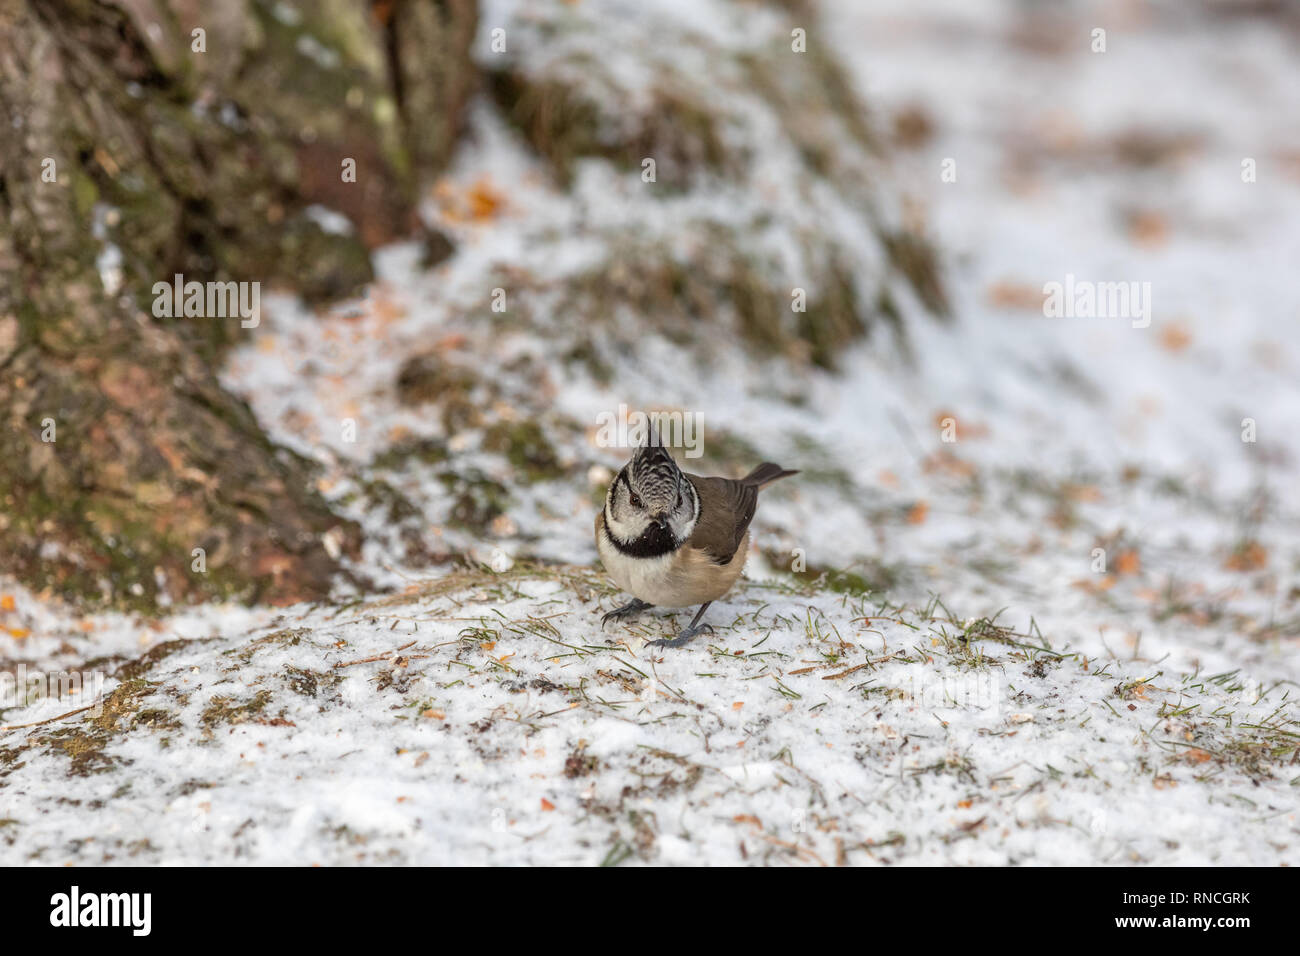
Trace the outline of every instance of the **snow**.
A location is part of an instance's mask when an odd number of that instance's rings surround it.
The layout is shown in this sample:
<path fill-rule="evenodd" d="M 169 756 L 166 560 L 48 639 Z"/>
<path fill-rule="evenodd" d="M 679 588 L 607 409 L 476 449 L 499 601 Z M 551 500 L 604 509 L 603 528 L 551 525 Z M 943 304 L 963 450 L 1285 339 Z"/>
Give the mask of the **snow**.
<path fill-rule="evenodd" d="M 223 373 L 277 440 L 323 463 L 322 488 L 370 534 L 360 569 L 393 595 L 356 594 L 334 607 L 180 609 L 161 621 L 78 613 L 4 582 L 17 607 L 0 615 L 9 661 L 106 674 L 108 692 L 124 684 L 120 665 L 174 639 L 189 641 L 140 672 L 154 686 L 113 729 L 61 719 L 0 734 L 0 863 L 774 863 L 1274 865 L 1299 861 L 1295 686 L 1300 679 L 1300 475 L 1299 141 L 1285 118 L 1300 99 L 1293 38 L 1248 19 L 1210 20 L 1172 4 L 1065 4 L 1046 17 L 1019 3 L 825 0 L 808 42 L 833 44 L 884 125 L 903 108 L 922 107 L 935 132 L 917 147 L 896 149 L 887 174 L 944 250 L 953 322 L 931 321 L 910 305 L 906 344 L 875 335 L 843 356 L 838 375 L 723 347 L 710 356 L 636 328 L 606 386 L 566 365 L 545 291 L 528 302 L 536 322 L 506 322 L 489 310 L 502 265 L 555 282 L 601 263 L 609 236 L 631 226 L 690 255 L 700 221 L 743 227 L 766 207 L 777 219 L 768 243 L 791 286 L 809 269 L 791 235 L 824 224 L 870 264 L 878 255 L 854 214 L 799 186 L 786 147 L 775 143 L 759 164 L 762 198 L 728 183 L 697 186 L 666 202 L 602 161 L 582 161 L 567 193 L 486 101 L 474 106 L 469 139 L 423 212 L 458 244 L 452 259 L 426 273 L 413 243 L 383 250 L 369 295 L 318 316 L 283 295 L 265 298 L 262 323 Z M 746 583 L 708 611 L 716 632 L 679 651 L 652 653 L 643 643 L 684 625 L 687 611 L 599 627 L 600 615 L 623 601 L 594 563 L 592 490 L 625 453 L 591 443 L 597 416 L 622 404 L 701 412 L 705 430 L 737 436 L 802 476 L 764 491 Z M 414 564 L 383 514 L 350 500 L 377 454 L 407 435 L 445 440 L 458 460 L 510 488 L 510 533 L 482 537 L 446 523 L 450 495 L 426 465 L 385 474 L 424 514 L 423 543 L 506 571 Z M 635 95 L 658 60 L 687 72 L 701 50 L 682 45 L 631 55 L 657 27 L 748 50 L 789 29 L 780 15 L 746 18 L 721 1 L 586 2 L 571 10 L 587 27 L 562 41 L 604 50 L 612 96 Z M 494 414 L 545 420 L 568 477 L 525 485 L 474 429 L 449 432 L 435 414 L 400 404 L 392 386 L 405 357 L 441 342 L 491 384 Z M 1151 282 L 1153 319 L 1044 317 L 1042 287 L 1069 274 L 1081 280 Z M 846 595 L 790 577 L 796 553 L 816 568 L 891 575 L 883 591 Z M 5 726 L 51 719 L 81 703 L 46 699 L 0 712 Z M 1147 165 L 1131 160 L 1133 132 L 1191 143 Z M 469 219 L 448 210 L 479 183 L 499 194 L 496 214 Z M 562 53 L 511 27 L 509 54 L 534 67 Z M 55 733 L 85 726 L 102 756 L 78 766 Z M 739 134 L 767 129 L 761 110 L 730 89 Z M 518 22 L 530 5 L 489 2 L 480 28 Z M 1096 26 L 1107 28 L 1107 52 L 1089 51 Z M 1245 157 L 1258 160 L 1257 182 L 1241 181 Z M 946 158 L 956 159 L 956 183 L 939 176 Z"/>
<path fill-rule="evenodd" d="M 1156 677 L 1131 710 L 1112 688 L 1168 670 L 1168 666 L 1037 654 L 1039 670 L 1001 642 L 984 644 L 978 665 L 950 637 L 961 629 L 903 612 L 754 587 L 717 607 L 718 634 L 691 652 L 654 659 L 638 646 L 664 624 L 651 618 L 618 637 L 598 629 L 599 572 L 570 570 L 556 587 L 546 569 L 528 568 L 523 581 L 482 571 L 443 596 L 420 590 L 346 611 L 294 609 L 253 630 L 189 644 L 159 662 L 146 677 L 159 685 L 138 707 L 170 712 L 157 732 L 114 735 L 103 753 L 121 768 L 71 776 L 57 746 L 32 747 L 5 783 L 6 812 L 22 834 L 5 852 L 11 862 L 406 863 L 596 863 L 627 848 L 657 862 L 905 862 L 910 863 L 1279 862 L 1294 813 L 1286 779 L 1264 779 L 1255 787 L 1208 755 L 1232 743 L 1238 731 L 1156 714 L 1198 705 L 1202 714 L 1230 708 L 1237 725 L 1263 721 L 1284 695 L 1278 689 L 1260 698 L 1197 678 Z M 267 705 L 244 722 L 203 722 L 215 701 L 242 704 L 268 693 Z"/>

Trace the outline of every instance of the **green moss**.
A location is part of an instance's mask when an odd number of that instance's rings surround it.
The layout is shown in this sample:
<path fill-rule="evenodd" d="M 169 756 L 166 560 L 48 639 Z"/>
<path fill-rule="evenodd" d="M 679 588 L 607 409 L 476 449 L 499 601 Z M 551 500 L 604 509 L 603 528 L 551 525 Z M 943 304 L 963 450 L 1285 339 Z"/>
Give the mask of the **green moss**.
<path fill-rule="evenodd" d="M 508 490 L 501 484 L 489 478 L 477 469 L 470 469 L 462 473 L 446 471 L 437 478 L 454 498 L 448 517 L 452 525 L 483 535 L 487 534 L 494 519 L 505 512 L 510 502 Z"/>
<path fill-rule="evenodd" d="M 126 679 L 105 697 L 100 713 L 88 722 L 101 731 L 108 733 L 116 732 L 137 710 L 141 699 L 154 693 L 159 685 L 140 678 Z"/>
<path fill-rule="evenodd" d="M 223 652 L 224 655 L 236 657 L 241 664 L 248 664 L 259 651 L 275 647 L 286 648 L 296 646 L 301 642 L 303 638 L 312 633 L 312 628 L 302 627 L 284 629 L 249 642 L 242 647 L 231 649 Z"/>
<path fill-rule="evenodd" d="M 141 722 L 140 702 L 155 693 L 160 685 L 141 679 L 130 679 L 123 682 L 105 697 L 97 714 L 93 714 L 77 724 L 58 728 L 33 739 L 32 743 L 69 758 L 68 774 L 78 776 L 101 773 L 112 769 L 121 763 L 120 758 L 108 756 L 104 751 L 115 737 L 132 729 Z M 141 712 L 150 716 L 143 723 L 148 726 L 163 726 L 171 722 L 171 716 L 159 708 Z"/>
<path fill-rule="evenodd" d="M 505 114 L 534 149 L 551 163 L 562 183 L 571 182 L 576 162 L 584 158 L 603 158 L 628 171 L 640 172 L 645 157 L 656 158 L 656 184 L 670 191 L 683 188 L 700 172 L 723 174 L 738 172 L 743 159 L 728 147 L 720 132 L 725 118 L 719 115 L 717 101 L 703 102 L 687 82 L 665 70 L 648 93 L 645 103 L 613 111 L 604 103 L 621 97 L 609 84 L 603 63 L 582 53 L 569 58 L 567 65 L 581 65 L 581 83 L 550 76 L 529 76 L 515 70 L 488 73 L 488 89 Z M 610 95 L 598 99 L 597 89 Z"/>
<path fill-rule="evenodd" d="M 436 405 L 441 407 L 441 422 L 448 433 L 479 425 L 482 419 L 481 404 L 471 398 L 479 379 L 468 369 L 449 363 L 436 354 L 426 353 L 411 357 L 402 366 L 395 384 L 400 402 L 411 406 Z"/>
<path fill-rule="evenodd" d="M 512 422 L 501 421 L 491 426 L 484 435 L 483 449 L 504 454 L 515 470 L 515 476 L 529 483 L 563 477 L 566 472 L 555 453 L 553 445 L 537 422 L 530 420 Z"/>
<path fill-rule="evenodd" d="M 367 509 L 382 512 L 389 524 L 398 525 L 410 520 L 423 518 L 423 513 L 407 496 L 384 479 L 370 479 L 361 484 L 361 497 Z"/>
<path fill-rule="evenodd" d="M 79 169 L 73 169 L 70 174 L 75 204 L 78 215 L 89 218 L 93 208 L 99 197 L 99 193 L 94 181 Z"/>
<path fill-rule="evenodd" d="M 304 697 L 315 698 L 320 690 L 334 687 L 342 681 L 342 676 L 336 673 L 328 671 L 320 672 L 302 668 L 288 667 L 285 671 L 284 678 L 290 690 Z"/>
<path fill-rule="evenodd" d="M 86 776 L 109 771 L 120 763 L 120 759 L 102 753 L 112 735 L 87 733 L 77 728 L 66 728 L 54 732 L 41 740 L 54 752 L 61 753 L 69 759 L 68 773 L 72 776 Z"/>
<path fill-rule="evenodd" d="M 120 666 L 114 675 L 123 680 L 130 680 L 141 677 L 148 672 L 158 663 L 174 653 L 190 645 L 191 641 L 183 640 L 172 640 L 157 645 L 139 657 Z"/>
<path fill-rule="evenodd" d="M 262 583 L 241 563 L 209 564 L 206 574 L 189 574 L 190 554 L 195 542 L 189 534 L 173 531 L 158 521 L 157 508 L 98 489 L 86 490 L 62 487 L 53 480 L 48 487 L 20 480 L 20 476 L 0 469 L 0 500 L 9 522 L 0 541 L 0 558 L 36 592 L 47 589 L 88 606 L 105 606 L 122 611 L 150 614 L 157 613 L 158 583 L 153 569 L 185 567 L 187 587 L 215 600 L 247 600 L 255 597 Z M 57 537 L 76 542 L 70 549 L 79 559 L 51 560 L 43 556 L 38 543 Z M 77 434 L 77 421 L 60 421 L 60 449 L 64 434 Z M 84 407 L 80 395 L 69 405 L 56 404 L 52 407 Z M 8 450 L 0 437 L 0 455 Z"/>
<path fill-rule="evenodd" d="M 854 341 L 867 333 L 868 326 L 857 303 L 857 295 L 851 272 L 837 261 L 830 266 L 819 284 L 819 294 L 808 302 L 806 310 L 797 314 L 797 339 L 809 349 L 809 357 L 814 364 L 829 369 L 836 367 L 839 354 Z"/>
<path fill-rule="evenodd" d="M 613 377 L 613 367 L 601 356 L 599 348 L 591 336 L 580 336 L 562 357 L 562 361 L 569 364 L 576 364 L 585 369 L 595 381 L 603 385 L 611 384 Z"/>
<path fill-rule="evenodd" d="M 895 232 L 885 236 L 885 248 L 894 267 L 905 276 L 924 305 L 935 315 L 946 316 L 950 314 L 950 307 L 942 279 L 937 253 L 933 245 L 922 236 L 909 232 Z"/>
<path fill-rule="evenodd" d="M 375 457 L 371 463 L 373 468 L 398 471 L 407 469 L 414 462 L 433 466 L 448 461 L 450 454 L 444 442 L 430 438 L 412 438 L 397 443 Z"/>
<path fill-rule="evenodd" d="M 862 573 L 850 571 L 829 571 L 825 573 L 825 586 L 832 591 L 856 597 L 871 593 L 887 592 L 898 584 L 899 576 L 896 568 L 878 561 L 857 563 L 864 568 Z"/>
<path fill-rule="evenodd" d="M 154 730 L 176 730 L 181 728 L 182 724 L 174 713 L 163 708 L 152 708 L 138 711 L 135 717 L 135 724 L 148 727 Z"/>
<path fill-rule="evenodd" d="M 238 702 L 229 697 L 217 696 L 213 698 L 200 716 L 200 724 L 209 732 L 222 725 L 237 725 L 257 718 L 265 709 L 273 697 L 269 690 L 261 690 L 248 700 Z"/>
<path fill-rule="evenodd" d="M 888 592 L 902 582 L 904 574 L 901 566 L 887 564 L 876 559 L 862 559 L 843 569 L 829 568 L 807 565 L 801 570 L 795 570 L 792 566 L 795 560 L 789 553 L 766 548 L 762 553 L 773 567 L 789 573 L 810 592 L 829 591 L 854 597 Z"/>
<path fill-rule="evenodd" d="M 451 395 L 468 391 L 474 386 L 474 376 L 467 370 L 447 362 L 433 352 L 410 357 L 401 367 L 396 384 L 399 397 L 405 404 L 416 405 L 439 402 Z"/>
<path fill-rule="evenodd" d="M 369 252 L 357 237 L 351 234 L 342 235 L 327 232 L 316 223 L 303 217 L 296 217 L 284 229 L 279 237 L 279 268 L 287 276 L 291 276 L 296 287 L 309 304 L 326 302 L 360 293 L 374 278 Z"/>
<path fill-rule="evenodd" d="M 21 758 L 25 756 L 26 748 L 22 747 L 15 748 L 0 748 L 0 780 L 26 764 Z"/>
<path fill-rule="evenodd" d="M 741 339 L 760 355 L 779 355 L 833 369 L 844 349 L 870 331 L 873 317 L 894 321 L 896 314 L 866 312 L 859 301 L 853 276 L 825 239 L 809 239 L 808 259 L 829 261 L 810 276 L 803 311 L 794 311 L 793 286 L 779 282 L 779 265 L 744 249 L 742 236 L 716 223 L 695 223 L 705 250 L 686 262 L 664 244 L 622 234 L 607 237 L 610 254 L 599 266 L 565 279 L 557 311 L 576 314 L 592 326 L 607 325 L 622 312 L 635 316 L 640 329 L 648 326 L 681 345 L 706 345 L 716 334 L 717 325 L 732 320 Z M 586 362 L 602 359 L 588 339 Z"/>

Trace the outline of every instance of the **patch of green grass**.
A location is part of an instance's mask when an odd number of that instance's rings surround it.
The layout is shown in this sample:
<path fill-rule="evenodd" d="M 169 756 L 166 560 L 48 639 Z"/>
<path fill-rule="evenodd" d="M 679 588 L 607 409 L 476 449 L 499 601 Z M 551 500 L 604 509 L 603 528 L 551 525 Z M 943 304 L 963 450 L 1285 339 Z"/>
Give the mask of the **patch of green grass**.
<path fill-rule="evenodd" d="M 874 558 L 859 559 L 845 568 L 829 568 L 805 564 L 796 570 L 794 557 L 784 552 L 773 549 L 762 549 L 761 553 L 772 567 L 790 574 L 804 595 L 827 591 L 853 598 L 888 592 L 902 584 L 908 574 L 904 565 L 887 563 Z"/>

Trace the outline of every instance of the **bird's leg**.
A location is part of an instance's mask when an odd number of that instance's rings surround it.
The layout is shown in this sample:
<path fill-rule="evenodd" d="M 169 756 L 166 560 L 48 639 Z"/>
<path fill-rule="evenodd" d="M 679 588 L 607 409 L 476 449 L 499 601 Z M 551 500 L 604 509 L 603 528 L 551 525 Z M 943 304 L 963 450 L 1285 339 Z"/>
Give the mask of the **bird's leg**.
<path fill-rule="evenodd" d="M 637 613 L 652 606 L 652 605 L 639 599 L 633 598 L 631 602 L 625 605 L 605 614 L 602 618 L 602 630 L 609 619 L 620 619 Z"/>
<path fill-rule="evenodd" d="M 700 633 L 704 631 L 713 632 L 712 626 L 708 624 L 699 624 L 700 621 L 711 602 L 705 602 L 699 609 L 688 627 L 683 630 L 673 639 L 661 639 L 648 642 L 648 646 L 674 648 L 684 646 Z"/>

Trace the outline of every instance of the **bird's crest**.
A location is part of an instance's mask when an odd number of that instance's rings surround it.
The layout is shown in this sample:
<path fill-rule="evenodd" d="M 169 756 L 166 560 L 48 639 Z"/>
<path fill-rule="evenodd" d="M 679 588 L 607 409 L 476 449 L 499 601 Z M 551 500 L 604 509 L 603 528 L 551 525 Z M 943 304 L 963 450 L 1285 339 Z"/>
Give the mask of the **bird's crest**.
<path fill-rule="evenodd" d="M 681 472 L 674 459 L 663 442 L 653 417 L 649 418 L 649 427 L 644 444 L 637 448 L 630 463 L 630 468 L 637 485 L 644 488 L 667 488 L 675 489 Z"/>

